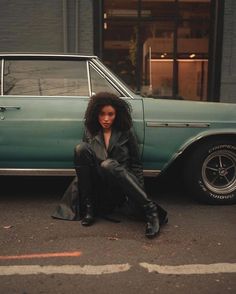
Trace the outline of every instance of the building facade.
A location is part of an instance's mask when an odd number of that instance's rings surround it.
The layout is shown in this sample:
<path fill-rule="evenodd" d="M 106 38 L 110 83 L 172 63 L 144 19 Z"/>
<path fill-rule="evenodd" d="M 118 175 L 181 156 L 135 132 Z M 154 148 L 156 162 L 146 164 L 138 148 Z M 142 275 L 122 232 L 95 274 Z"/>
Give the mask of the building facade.
<path fill-rule="evenodd" d="M 0 52 L 36 52 L 96 54 L 119 76 L 132 88 L 138 93 L 148 96 L 160 97 L 164 99 L 173 99 L 228 102 L 236 103 L 236 6 L 236 2 L 232 0 L 52 0 L 48 1 L 34 0 L 0 0 Z"/>

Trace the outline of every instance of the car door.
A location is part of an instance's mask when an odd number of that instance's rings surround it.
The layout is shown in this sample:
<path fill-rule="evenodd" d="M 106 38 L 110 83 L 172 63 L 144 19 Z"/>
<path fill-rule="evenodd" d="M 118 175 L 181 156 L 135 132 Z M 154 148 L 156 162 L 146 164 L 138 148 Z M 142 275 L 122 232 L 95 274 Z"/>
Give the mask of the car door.
<path fill-rule="evenodd" d="M 83 134 L 83 119 L 90 92 L 88 84 L 87 65 L 87 60 L 83 59 L 77 59 L 69 60 L 33 58 L 29 59 L 17 57 L 9 57 L 4 59 L 4 82 L 2 90 L 3 94 L 0 98 L 0 168 L 30 168 L 34 169 L 47 168 L 69 168 L 73 167 L 73 147 L 80 142 Z"/>

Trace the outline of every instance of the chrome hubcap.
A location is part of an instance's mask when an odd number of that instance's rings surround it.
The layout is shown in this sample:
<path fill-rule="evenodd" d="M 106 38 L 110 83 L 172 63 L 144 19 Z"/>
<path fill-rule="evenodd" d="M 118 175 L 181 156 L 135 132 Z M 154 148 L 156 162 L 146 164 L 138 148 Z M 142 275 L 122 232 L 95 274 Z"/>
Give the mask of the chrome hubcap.
<path fill-rule="evenodd" d="M 206 158 L 202 167 L 202 178 L 205 185 L 211 192 L 219 194 L 226 194 L 230 193 L 234 191 L 236 187 L 236 154 L 230 151 L 226 150 L 218 151 L 211 154 Z"/>

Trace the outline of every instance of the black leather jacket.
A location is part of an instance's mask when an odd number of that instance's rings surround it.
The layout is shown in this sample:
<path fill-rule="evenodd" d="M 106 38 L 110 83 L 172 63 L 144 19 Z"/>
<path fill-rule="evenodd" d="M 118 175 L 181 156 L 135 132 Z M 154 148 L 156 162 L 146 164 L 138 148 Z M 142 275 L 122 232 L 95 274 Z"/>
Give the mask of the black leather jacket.
<path fill-rule="evenodd" d="M 128 169 L 135 175 L 142 186 L 144 186 L 143 171 L 142 162 L 141 164 L 139 148 L 137 138 L 133 130 L 126 131 L 122 132 L 113 128 L 109 144 L 108 149 L 105 148 L 104 136 L 101 130 L 96 136 L 91 136 L 86 129 L 84 136 L 83 141 L 89 143 L 94 151 L 99 161 L 103 161 L 109 158 L 113 159 L 119 162 L 123 167 Z"/>
<path fill-rule="evenodd" d="M 118 130 L 113 129 L 109 144 L 108 151 L 105 147 L 104 138 L 102 132 L 93 137 L 86 131 L 84 136 L 83 141 L 89 143 L 92 147 L 99 161 L 103 161 L 109 158 L 113 159 L 119 162 L 122 166 L 130 171 L 135 176 L 142 187 L 144 187 L 143 171 L 142 166 L 140 159 L 140 155 L 139 151 L 138 142 L 136 136 L 132 130 L 124 132 L 116 131 Z M 79 220 L 83 214 L 81 210 L 81 205 L 78 205 L 80 197 L 78 191 L 78 179 L 76 176 L 65 192 L 60 202 L 55 211 L 52 215 L 52 217 L 60 219 L 73 220 Z"/>

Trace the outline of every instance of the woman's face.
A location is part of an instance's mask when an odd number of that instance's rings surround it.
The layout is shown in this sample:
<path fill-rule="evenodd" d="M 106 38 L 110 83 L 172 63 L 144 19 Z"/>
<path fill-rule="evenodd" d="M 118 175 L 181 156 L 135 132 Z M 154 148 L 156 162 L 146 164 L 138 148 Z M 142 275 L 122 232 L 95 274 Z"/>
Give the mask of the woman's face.
<path fill-rule="evenodd" d="M 100 111 L 98 116 L 98 120 L 103 129 L 107 130 L 111 129 L 112 126 L 116 117 L 116 112 L 115 108 L 110 105 L 105 105 L 107 106 L 103 106 Z"/>

